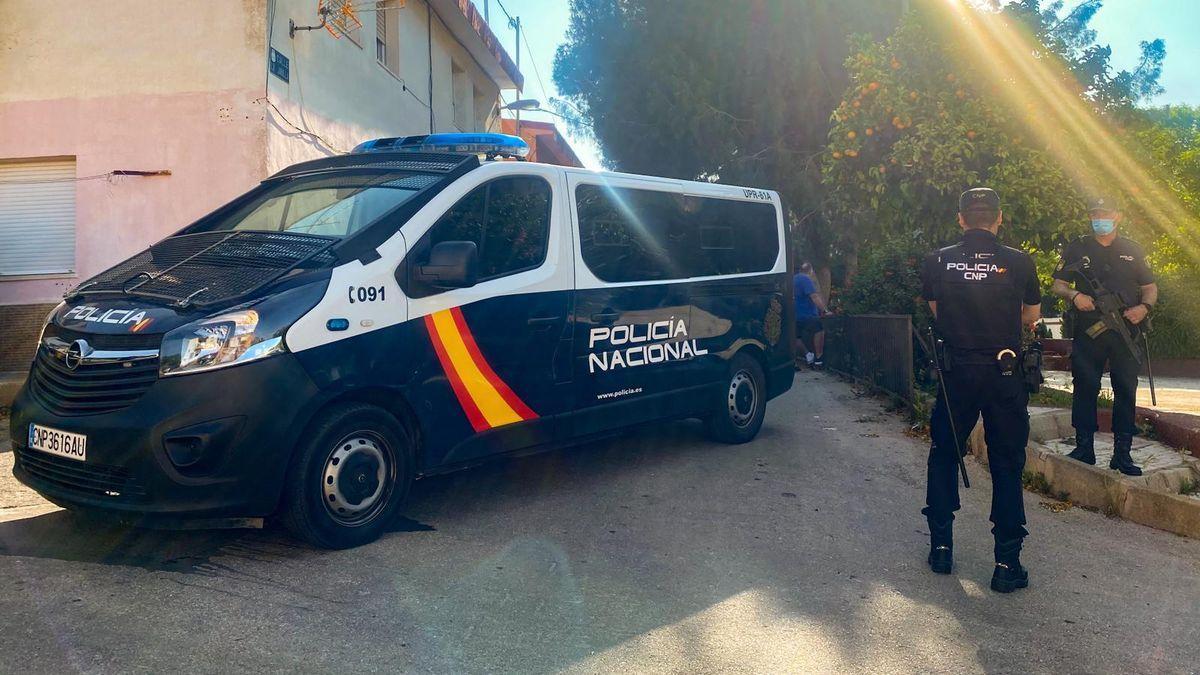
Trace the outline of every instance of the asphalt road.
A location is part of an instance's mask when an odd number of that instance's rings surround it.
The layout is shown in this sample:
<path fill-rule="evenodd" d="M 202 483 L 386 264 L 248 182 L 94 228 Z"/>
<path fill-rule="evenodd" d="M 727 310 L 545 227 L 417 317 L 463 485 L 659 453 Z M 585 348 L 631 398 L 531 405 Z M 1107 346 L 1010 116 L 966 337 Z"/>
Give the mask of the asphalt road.
<path fill-rule="evenodd" d="M 680 422 L 569 450 L 499 464 L 419 484 L 404 522 L 378 543 L 354 551 L 324 552 L 297 546 L 275 530 L 162 533 L 84 523 L 37 505 L 0 509 L 0 672 L 428 671 L 435 672 L 669 671 L 1193 672 L 1200 668 L 1200 543 L 1077 509 L 1054 513 L 1026 494 L 1031 534 L 1024 558 L 1032 573 L 1031 589 L 1004 597 L 987 590 L 992 566 L 987 508 L 991 489 L 979 464 L 958 523 L 956 576 L 934 576 L 923 565 L 928 536 L 922 519 L 924 443 L 904 436 L 904 421 L 825 375 L 804 374 L 793 391 L 771 405 L 763 435 L 753 444 L 733 448 L 707 442 L 696 423 Z"/>

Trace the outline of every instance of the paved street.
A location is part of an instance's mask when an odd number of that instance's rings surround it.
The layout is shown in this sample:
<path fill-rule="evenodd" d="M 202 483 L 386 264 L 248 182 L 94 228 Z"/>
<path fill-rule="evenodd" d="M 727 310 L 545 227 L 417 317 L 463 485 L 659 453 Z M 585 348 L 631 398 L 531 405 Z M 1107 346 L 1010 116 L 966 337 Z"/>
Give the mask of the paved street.
<path fill-rule="evenodd" d="M 696 423 L 679 423 L 565 451 L 495 465 L 419 484 L 406 520 L 378 543 L 354 551 L 322 552 L 296 546 L 276 531 L 161 533 L 82 524 L 5 486 L 0 522 L 0 671 L 193 672 L 277 670 L 534 672 L 571 671 L 715 671 L 1195 672 L 1200 662 L 1200 543 L 1077 509 L 1054 512 L 1026 493 L 1031 532 L 1024 561 L 1033 573 L 1030 590 L 1003 597 L 987 589 L 992 567 L 987 509 L 991 491 L 982 466 L 971 464 L 976 486 L 967 492 L 959 521 L 956 576 L 934 576 L 923 565 L 928 540 L 922 519 L 924 442 L 903 435 L 904 421 L 826 375 L 802 374 L 792 392 L 772 404 L 760 439 L 735 448 L 707 442 Z M 0 456 L 9 471 L 11 452 Z"/>

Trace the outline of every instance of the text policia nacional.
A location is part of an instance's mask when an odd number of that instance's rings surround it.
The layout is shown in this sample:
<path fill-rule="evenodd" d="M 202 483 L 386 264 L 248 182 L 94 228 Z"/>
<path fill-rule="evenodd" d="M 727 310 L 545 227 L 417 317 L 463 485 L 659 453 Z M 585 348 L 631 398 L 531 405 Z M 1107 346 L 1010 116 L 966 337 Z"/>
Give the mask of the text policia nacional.
<path fill-rule="evenodd" d="M 589 373 L 642 366 L 642 365 L 689 359 L 695 356 L 707 354 L 707 349 L 700 348 L 695 339 L 689 339 L 685 320 L 672 317 L 667 320 L 644 323 L 594 327 L 589 332 L 589 350 L 595 350 L 598 345 L 611 349 L 589 353 L 588 363 Z"/>

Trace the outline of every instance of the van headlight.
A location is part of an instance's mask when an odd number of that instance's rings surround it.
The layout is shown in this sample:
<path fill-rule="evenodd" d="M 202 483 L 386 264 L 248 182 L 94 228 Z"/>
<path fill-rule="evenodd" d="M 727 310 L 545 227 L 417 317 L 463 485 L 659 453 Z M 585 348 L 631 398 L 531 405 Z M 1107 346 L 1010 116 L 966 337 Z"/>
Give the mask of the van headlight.
<path fill-rule="evenodd" d="M 181 375 L 242 364 L 286 352 L 284 336 L 289 327 L 318 303 L 324 293 L 326 282 L 317 282 L 283 291 L 249 307 L 244 306 L 188 324 L 166 333 L 160 346 L 160 376 Z"/>
<path fill-rule="evenodd" d="M 165 335 L 160 353 L 160 375 L 164 376 L 212 369 L 252 361 L 285 351 L 282 336 L 265 334 L 259 330 L 261 322 L 259 312 L 252 308 L 223 314 L 179 328 Z"/>

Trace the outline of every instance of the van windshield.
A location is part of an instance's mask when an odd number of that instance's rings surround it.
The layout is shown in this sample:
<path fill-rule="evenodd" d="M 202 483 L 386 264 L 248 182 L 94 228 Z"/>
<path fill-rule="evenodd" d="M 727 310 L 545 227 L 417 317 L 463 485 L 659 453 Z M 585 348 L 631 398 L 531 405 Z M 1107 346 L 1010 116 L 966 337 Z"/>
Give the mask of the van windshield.
<path fill-rule="evenodd" d="M 341 237 L 352 235 L 404 203 L 426 187 L 437 181 L 437 177 L 426 174 L 389 172 L 303 177 L 266 187 L 233 212 L 201 226 L 194 231 L 248 231 L 283 232 Z"/>

